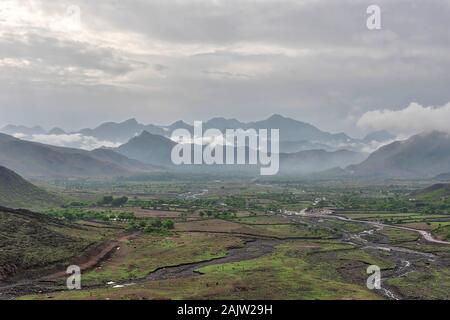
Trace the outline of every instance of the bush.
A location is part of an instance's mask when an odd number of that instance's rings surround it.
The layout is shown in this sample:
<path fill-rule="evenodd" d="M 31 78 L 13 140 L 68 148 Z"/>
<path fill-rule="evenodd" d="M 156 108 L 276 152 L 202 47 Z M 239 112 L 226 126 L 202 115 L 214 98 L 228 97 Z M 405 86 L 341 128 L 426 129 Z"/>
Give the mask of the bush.
<path fill-rule="evenodd" d="M 123 197 L 117 198 L 112 200 L 111 205 L 115 207 L 119 207 L 125 205 L 128 201 L 128 197 L 124 196 Z"/>
<path fill-rule="evenodd" d="M 155 219 L 151 222 L 151 226 L 158 229 L 162 227 L 163 224 L 162 223 L 161 219 L 157 218 L 159 219 Z"/>
<path fill-rule="evenodd" d="M 165 220 L 163 223 L 163 228 L 168 229 L 166 230 L 170 230 L 174 229 L 174 222 L 171 220 Z"/>
<path fill-rule="evenodd" d="M 103 200 L 100 200 L 98 204 L 101 205 L 109 205 L 114 201 L 113 196 L 105 196 L 101 199 Z"/>

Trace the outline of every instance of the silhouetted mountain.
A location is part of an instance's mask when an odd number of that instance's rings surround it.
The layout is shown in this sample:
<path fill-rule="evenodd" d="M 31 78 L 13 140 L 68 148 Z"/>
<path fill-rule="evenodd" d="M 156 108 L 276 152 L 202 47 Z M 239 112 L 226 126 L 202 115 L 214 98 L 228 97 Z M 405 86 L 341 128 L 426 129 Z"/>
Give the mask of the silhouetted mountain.
<path fill-rule="evenodd" d="M 280 173 L 296 173 L 307 174 L 325 171 L 338 167 L 343 168 L 352 164 L 356 164 L 362 162 L 367 158 L 367 154 L 345 150 L 341 150 L 333 152 L 328 152 L 324 150 L 311 150 L 307 151 L 302 151 L 297 153 L 287 154 L 280 154 Z"/>
<path fill-rule="evenodd" d="M 165 137 L 158 135 L 152 134 L 146 131 L 145 131 L 140 135 L 133 138 L 128 142 L 115 149 L 114 150 L 129 158 L 138 160 L 148 164 L 168 166 L 172 165 L 171 160 L 171 156 L 172 148 L 176 143 Z"/>
<path fill-rule="evenodd" d="M 24 176 L 30 177 L 83 176 L 115 176 L 131 174 L 132 173 L 142 171 L 142 165 L 135 167 L 135 161 L 128 159 L 127 165 L 124 165 L 125 159 L 120 155 L 114 155 L 113 151 L 108 152 L 88 151 L 70 148 L 58 147 L 17 139 L 11 136 L 0 134 L 0 165 L 3 165 L 15 171 Z"/>
<path fill-rule="evenodd" d="M 164 135 L 169 136 L 171 136 L 172 132 L 178 129 L 185 129 L 192 133 L 193 133 L 193 126 L 188 124 L 183 121 L 180 120 L 180 121 L 175 122 L 169 126 L 164 128 L 167 129 L 167 130 Z"/>
<path fill-rule="evenodd" d="M 280 129 L 280 140 L 284 142 L 290 142 L 307 141 L 311 143 L 327 143 L 325 144 L 349 143 L 357 141 L 343 133 L 333 134 L 322 131 L 314 126 L 307 123 L 295 120 L 276 114 L 267 119 L 260 121 L 247 123 L 241 122 L 235 119 L 215 118 L 212 119 L 203 124 L 203 129 L 204 131 L 211 128 L 219 129 L 223 132 L 227 129 L 253 129 L 257 130 L 262 129 Z M 192 126 L 187 125 L 183 122 L 177 122 L 170 126 L 170 132 L 178 128 L 185 128 L 192 132 Z"/>
<path fill-rule="evenodd" d="M 105 162 L 112 163 L 131 172 L 151 172 L 160 170 L 163 168 L 147 164 L 146 164 L 134 159 L 131 159 L 121 154 L 110 149 L 101 148 L 93 150 L 88 153 L 93 157 Z"/>
<path fill-rule="evenodd" d="M 63 129 L 56 127 L 52 129 L 48 132 L 48 134 L 53 135 L 63 135 L 67 133 L 63 130 Z"/>
<path fill-rule="evenodd" d="M 91 136 L 101 140 L 123 143 L 127 141 L 132 137 L 140 135 L 143 131 L 147 131 L 156 134 L 163 135 L 167 133 L 160 127 L 152 125 L 144 125 L 137 122 L 136 119 L 130 119 L 120 123 L 110 122 L 104 123 L 94 129 L 84 129 L 77 132 L 87 136 Z"/>
<path fill-rule="evenodd" d="M 31 208 L 40 207 L 40 208 L 60 205 L 63 202 L 58 197 L 47 192 L 33 185 L 14 172 L 0 165 L 0 206 L 3 206 L 15 208 Z"/>
<path fill-rule="evenodd" d="M 314 126 L 307 123 L 295 120 L 276 114 L 266 120 L 248 123 L 246 127 L 257 129 L 280 129 L 280 141 L 308 141 L 318 143 L 336 144 L 337 143 L 349 143 L 355 140 L 343 133 L 333 134 L 326 132 L 320 130 Z"/>
<path fill-rule="evenodd" d="M 310 142 L 306 140 L 302 140 L 304 141 L 281 141 L 280 144 L 280 152 L 283 153 L 295 153 L 303 151 L 312 150 L 323 150 L 331 152 L 336 151 L 337 147 L 335 146 L 333 147 L 325 144 L 317 143 Z"/>
<path fill-rule="evenodd" d="M 22 134 L 26 135 L 41 134 L 45 134 L 46 132 L 43 128 L 39 126 L 32 127 L 20 126 L 12 125 L 8 125 L 0 129 L 0 132 L 10 135 Z"/>
<path fill-rule="evenodd" d="M 223 132 L 227 129 L 247 129 L 248 125 L 239 121 L 235 119 L 227 119 L 220 117 L 219 117 L 211 119 L 204 124 L 204 128 L 205 130 L 210 129 L 217 129 Z"/>
<path fill-rule="evenodd" d="M 369 134 L 363 139 L 354 139 L 343 133 L 331 133 L 321 130 L 310 124 L 276 114 L 267 119 L 260 121 L 246 123 L 235 119 L 228 119 L 221 117 L 213 118 L 203 123 L 203 131 L 210 129 L 218 129 L 224 134 L 226 129 L 253 129 L 257 130 L 266 129 L 280 129 L 280 152 L 289 153 L 320 149 L 328 151 L 336 151 L 344 149 L 352 151 L 373 150 L 383 143 L 393 140 L 394 136 L 386 131 L 379 131 Z M 169 126 L 145 125 L 140 123 L 135 119 L 130 119 L 121 123 L 107 122 L 93 129 L 87 128 L 74 133 L 84 135 L 83 139 L 59 139 L 57 144 L 69 147 L 82 148 L 99 144 L 88 139 L 86 144 L 86 137 L 94 137 L 102 143 L 107 146 L 127 143 L 131 139 L 138 136 L 145 131 L 152 134 L 170 138 L 175 129 L 186 129 L 193 134 L 193 126 L 181 120 L 173 123 Z M 24 139 L 32 140 L 30 136 L 37 133 L 46 134 L 41 127 L 29 128 L 18 126 L 8 126 L 3 129 L 12 134 L 22 134 Z M 55 128 L 48 132 L 53 135 L 62 135 L 66 132 L 59 128 Z M 40 141 L 53 141 L 50 139 Z"/>
<path fill-rule="evenodd" d="M 449 134 L 440 132 L 432 132 L 414 136 L 407 140 L 394 142 L 381 148 L 370 155 L 368 159 L 359 165 L 351 166 L 347 169 L 357 176 L 367 176 L 404 177 L 432 177 L 445 172 L 450 172 L 450 138 Z"/>

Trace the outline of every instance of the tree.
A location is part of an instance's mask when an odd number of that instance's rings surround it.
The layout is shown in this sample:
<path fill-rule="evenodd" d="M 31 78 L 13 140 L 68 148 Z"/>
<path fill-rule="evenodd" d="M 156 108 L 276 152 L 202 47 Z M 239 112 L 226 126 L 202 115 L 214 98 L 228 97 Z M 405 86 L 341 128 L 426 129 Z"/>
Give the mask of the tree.
<path fill-rule="evenodd" d="M 128 201 L 128 197 L 124 196 L 119 198 L 113 199 L 113 200 L 111 204 L 115 207 L 119 207 L 125 205 Z"/>
<path fill-rule="evenodd" d="M 151 223 L 151 226 L 158 229 L 162 227 L 162 223 L 161 219 L 157 218 L 158 219 L 154 219 Z"/>
<path fill-rule="evenodd" d="M 104 196 L 99 202 L 100 205 L 108 205 L 112 203 L 114 199 L 113 200 L 113 196 Z"/>
<path fill-rule="evenodd" d="M 164 228 L 169 230 L 174 229 L 174 222 L 171 220 L 166 220 L 163 222 L 163 226 Z"/>
<path fill-rule="evenodd" d="M 121 212 L 120 214 L 119 212 L 118 218 L 121 220 L 133 220 L 135 218 L 134 213 L 130 212 Z"/>

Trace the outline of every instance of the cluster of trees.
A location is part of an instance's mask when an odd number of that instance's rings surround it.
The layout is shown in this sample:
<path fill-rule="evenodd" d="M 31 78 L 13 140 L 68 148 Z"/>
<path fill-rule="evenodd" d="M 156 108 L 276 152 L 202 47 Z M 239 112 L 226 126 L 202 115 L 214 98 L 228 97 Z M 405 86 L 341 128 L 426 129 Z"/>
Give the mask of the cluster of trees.
<path fill-rule="evenodd" d="M 200 217 L 203 218 L 207 217 L 208 218 L 225 219 L 225 220 L 229 219 L 233 219 L 236 218 L 237 214 L 236 211 L 232 210 L 219 211 L 217 210 L 204 210 L 199 212 Z"/>
<path fill-rule="evenodd" d="M 173 220 L 167 219 L 168 220 L 163 220 L 159 218 L 151 218 L 153 219 L 137 220 L 134 221 L 129 224 L 129 229 L 138 230 L 142 230 L 147 233 L 159 233 L 166 232 L 170 230 L 174 229 L 175 225 Z"/>
<path fill-rule="evenodd" d="M 335 204 L 338 208 L 363 210 L 382 211 L 392 211 L 405 213 L 412 212 L 420 212 L 428 214 L 445 213 L 450 212 L 450 202 L 443 201 L 423 200 L 419 200 L 409 199 L 407 196 L 403 197 L 371 198 L 367 197 L 348 196 L 344 196 L 337 200 Z"/>
<path fill-rule="evenodd" d="M 90 206 L 88 202 L 77 201 L 73 201 L 68 204 L 65 204 L 60 207 L 65 208 L 69 208 L 73 207 L 78 208 Z"/>
<path fill-rule="evenodd" d="M 187 208 L 210 207 L 217 206 L 217 200 L 207 199 L 157 199 L 147 200 L 137 199 L 129 200 L 129 205 L 145 209 L 151 209 L 155 210 L 157 209 L 161 210 L 168 209 L 166 210 L 177 208 Z"/>
<path fill-rule="evenodd" d="M 67 209 L 50 209 L 45 213 L 53 217 L 70 221 L 85 220 L 114 221 L 112 220 L 126 221 L 135 220 L 135 215 L 131 212 L 114 212 L 110 210 L 106 211 L 99 211 L 76 209 L 77 208 Z"/>
<path fill-rule="evenodd" d="M 129 200 L 128 197 L 124 196 L 116 198 L 115 198 L 112 196 L 104 196 L 98 203 L 98 205 L 102 206 L 106 206 L 119 207 L 124 206 L 128 201 Z"/>

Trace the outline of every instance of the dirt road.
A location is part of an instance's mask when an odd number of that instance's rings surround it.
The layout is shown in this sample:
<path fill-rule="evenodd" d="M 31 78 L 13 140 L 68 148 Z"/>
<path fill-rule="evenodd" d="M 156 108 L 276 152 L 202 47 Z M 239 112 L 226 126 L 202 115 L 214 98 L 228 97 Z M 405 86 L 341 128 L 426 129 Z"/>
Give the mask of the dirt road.
<path fill-rule="evenodd" d="M 418 233 L 427 241 L 433 243 L 439 244 L 450 245 L 450 242 L 446 241 L 439 240 L 435 238 L 428 232 L 423 230 L 415 229 L 407 227 L 392 225 L 385 224 L 377 222 L 362 220 L 357 220 L 333 214 L 332 215 L 316 214 L 309 214 L 305 209 L 297 213 L 296 216 L 300 216 L 311 217 L 326 219 L 336 219 L 342 221 L 366 224 L 375 227 L 382 227 L 398 229 L 403 230 L 410 231 Z M 292 217 L 290 214 L 288 217 Z"/>
<path fill-rule="evenodd" d="M 106 259 L 116 250 L 120 247 L 121 242 L 134 238 L 140 233 L 136 232 L 137 233 L 126 234 L 119 237 L 113 240 L 107 242 L 99 246 L 91 251 L 86 253 L 72 262 L 72 265 L 76 265 L 79 266 L 82 272 L 93 268 L 99 264 L 102 261 Z M 63 277 L 67 277 L 66 271 L 60 271 L 49 275 L 45 276 L 40 279 L 46 281 L 50 280 L 54 280 Z"/>

